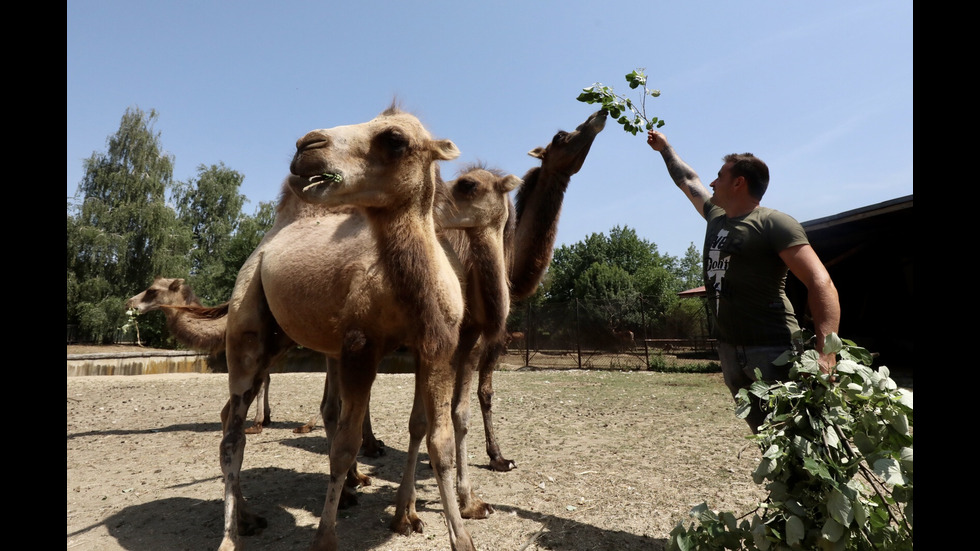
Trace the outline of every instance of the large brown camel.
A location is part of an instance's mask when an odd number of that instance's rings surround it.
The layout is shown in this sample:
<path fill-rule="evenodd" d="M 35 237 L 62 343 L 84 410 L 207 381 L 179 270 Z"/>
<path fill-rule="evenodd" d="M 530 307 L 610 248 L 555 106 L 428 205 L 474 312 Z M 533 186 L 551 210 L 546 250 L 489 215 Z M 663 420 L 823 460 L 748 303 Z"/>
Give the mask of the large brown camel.
<path fill-rule="evenodd" d="M 225 482 L 225 531 L 222 550 L 240 549 L 240 536 L 264 528 L 265 520 L 247 511 L 239 483 L 245 440 L 243 426 L 248 407 L 258 391 L 271 359 L 286 345 L 296 343 L 339 359 L 330 387 L 337 390 L 341 405 L 337 424 L 325 422 L 330 442 L 330 474 L 325 503 L 312 549 L 337 550 L 336 517 L 345 477 L 356 457 L 372 385 L 381 356 L 403 343 L 412 347 L 417 357 L 416 388 L 426 415 L 428 452 L 441 497 L 453 550 L 475 550 L 452 494 L 453 437 L 451 404 L 454 384 L 451 362 L 463 314 L 462 293 L 457 276 L 435 233 L 433 203 L 438 179 L 436 161 L 455 159 L 459 153 L 452 141 L 434 139 L 415 117 L 391 108 L 367 123 L 310 132 L 299 140 L 273 226 L 240 271 L 229 306 L 226 335 L 230 398 L 222 411 L 223 435 L 219 453 Z M 355 207 L 360 216 L 326 213 L 317 205 Z"/>

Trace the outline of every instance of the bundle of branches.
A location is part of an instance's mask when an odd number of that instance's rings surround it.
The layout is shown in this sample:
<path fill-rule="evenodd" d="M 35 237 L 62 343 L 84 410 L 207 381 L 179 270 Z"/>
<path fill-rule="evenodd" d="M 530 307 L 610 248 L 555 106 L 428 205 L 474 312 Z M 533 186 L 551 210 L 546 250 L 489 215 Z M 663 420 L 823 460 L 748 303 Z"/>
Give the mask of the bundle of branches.
<path fill-rule="evenodd" d="M 712 511 L 703 503 L 690 512 L 697 521 L 686 528 L 681 523 L 671 532 L 669 550 L 736 549 L 912 550 L 913 536 L 913 392 L 898 388 L 887 367 L 871 368 L 871 353 L 832 334 L 824 345 L 827 352 L 837 352 L 841 358 L 833 376 L 820 373 L 817 351 L 789 352 L 779 361 L 792 363 L 789 380 L 773 384 L 757 382 L 749 389 L 740 391 L 735 412 L 744 419 L 753 399 L 759 398 L 769 407 L 769 414 L 759 433 L 751 437 L 758 443 L 763 456 L 752 478 L 770 491 L 767 499 L 755 510 L 737 519 L 733 513 Z"/>

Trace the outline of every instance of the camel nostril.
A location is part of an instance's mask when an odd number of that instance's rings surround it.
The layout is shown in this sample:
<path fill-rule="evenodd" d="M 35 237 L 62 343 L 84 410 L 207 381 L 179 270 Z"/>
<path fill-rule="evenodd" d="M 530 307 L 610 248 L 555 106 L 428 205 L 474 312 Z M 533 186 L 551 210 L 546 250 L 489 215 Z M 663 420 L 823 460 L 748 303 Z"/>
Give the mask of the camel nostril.
<path fill-rule="evenodd" d="M 298 140 L 296 144 L 297 151 L 303 151 L 309 149 L 328 147 L 330 143 L 330 138 L 324 133 L 317 131 L 313 131 L 308 133 Z"/>

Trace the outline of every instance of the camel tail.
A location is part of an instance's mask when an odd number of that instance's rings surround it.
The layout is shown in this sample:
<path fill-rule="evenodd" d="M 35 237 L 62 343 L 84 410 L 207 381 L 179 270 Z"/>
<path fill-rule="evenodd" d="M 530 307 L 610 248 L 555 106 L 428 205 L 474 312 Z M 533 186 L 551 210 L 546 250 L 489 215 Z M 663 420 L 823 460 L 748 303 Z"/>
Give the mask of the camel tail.
<path fill-rule="evenodd" d="M 225 349 L 228 302 L 215 307 L 195 306 L 161 306 L 167 313 L 168 327 L 176 340 L 182 344 L 192 349 L 211 354 L 219 353 Z"/>

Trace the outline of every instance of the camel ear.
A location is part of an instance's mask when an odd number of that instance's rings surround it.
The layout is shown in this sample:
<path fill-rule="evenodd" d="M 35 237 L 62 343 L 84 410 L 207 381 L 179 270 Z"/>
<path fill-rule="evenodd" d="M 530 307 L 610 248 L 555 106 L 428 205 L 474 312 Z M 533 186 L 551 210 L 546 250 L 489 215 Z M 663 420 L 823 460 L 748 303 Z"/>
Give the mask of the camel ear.
<path fill-rule="evenodd" d="M 430 150 L 434 153 L 436 160 L 453 160 L 460 156 L 461 153 L 455 144 L 450 140 L 432 140 L 430 143 Z"/>
<path fill-rule="evenodd" d="M 523 180 L 512 174 L 504 177 L 498 181 L 498 187 L 501 191 L 505 192 L 509 192 L 515 189 L 522 184 L 523 184 Z"/>
<path fill-rule="evenodd" d="M 537 147 L 532 150 L 528 152 L 528 155 L 539 159 L 544 159 L 545 148 L 541 147 Z"/>
<path fill-rule="evenodd" d="M 178 291 L 181 287 L 184 281 L 185 280 L 177 278 L 169 286 L 169 290 L 174 291 Z"/>

